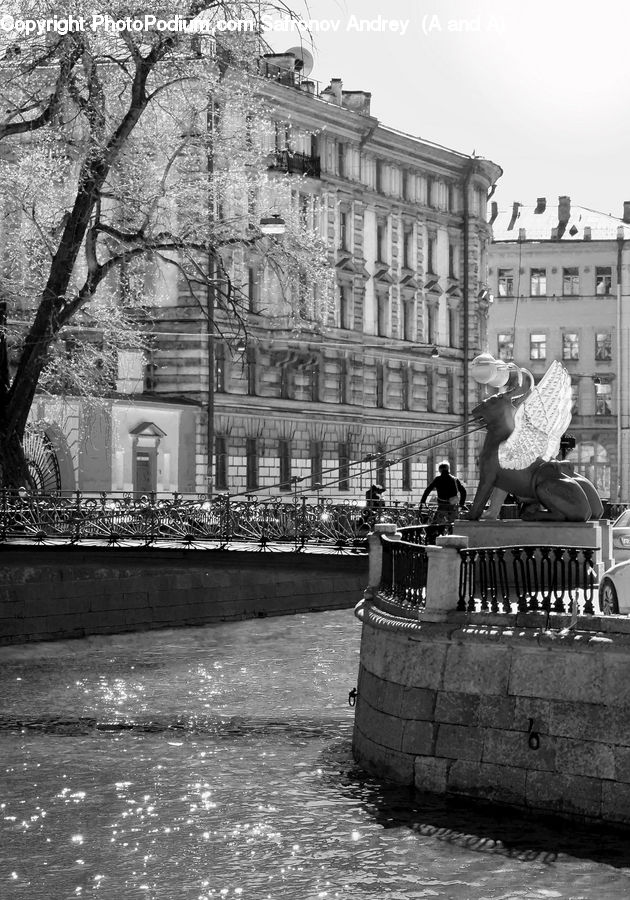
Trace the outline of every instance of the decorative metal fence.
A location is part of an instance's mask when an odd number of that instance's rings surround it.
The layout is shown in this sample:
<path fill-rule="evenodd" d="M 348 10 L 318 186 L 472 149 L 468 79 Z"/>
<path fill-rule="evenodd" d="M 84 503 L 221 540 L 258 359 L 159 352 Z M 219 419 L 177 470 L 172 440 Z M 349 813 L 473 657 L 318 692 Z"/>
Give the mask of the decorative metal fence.
<path fill-rule="evenodd" d="M 404 606 L 418 607 L 425 603 L 428 565 L 426 546 L 418 543 L 411 543 L 382 536 L 382 567 L 379 594 L 386 599 Z"/>
<path fill-rule="evenodd" d="M 459 550 L 461 560 L 458 611 L 514 612 L 514 605 L 519 612 L 545 612 L 570 613 L 576 601 L 583 614 L 594 614 L 593 599 L 597 581 L 594 565 L 595 549 L 526 546 L 525 547 L 483 548 Z"/>
<path fill-rule="evenodd" d="M 418 507 L 404 505 L 381 509 L 376 513 L 357 503 L 336 504 L 310 501 L 303 497 L 287 502 L 281 500 L 236 500 L 222 494 L 211 500 L 203 495 L 191 499 L 176 495 L 161 499 L 150 495 L 114 494 L 85 495 L 79 492 L 71 494 L 30 494 L 23 490 L 17 492 L 3 491 L 1 495 L 0 520 L 0 541 L 18 540 L 39 543 L 52 542 L 74 544 L 84 541 L 96 541 L 115 546 L 127 541 L 148 546 L 166 542 L 193 548 L 211 542 L 223 546 L 238 542 L 254 544 L 262 551 L 281 544 L 299 551 L 311 546 L 332 549 L 341 552 L 367 552 L 367 535 L 377 521 L 392 522 L 405 527 L 419 522 Z"/>

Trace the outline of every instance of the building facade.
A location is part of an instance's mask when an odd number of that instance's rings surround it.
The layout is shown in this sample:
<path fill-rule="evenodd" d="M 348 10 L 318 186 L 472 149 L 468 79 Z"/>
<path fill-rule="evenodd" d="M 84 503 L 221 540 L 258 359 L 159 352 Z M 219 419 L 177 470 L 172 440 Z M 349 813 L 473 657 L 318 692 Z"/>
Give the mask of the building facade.
<path fill-rule="evenodd" d="M 266 163 L 268 175 L 302 218 L 324 240 L 335 283 L 334 301 L 319 327 L 290 317 L 279 279 L 269 279 L 255 253 L 226 250 L 223 264 L 247 301 L 242 311 L 245 339 L 232 340 L 229 319 L 222 309 L 204 310 L 173 266 L 165 268 L 159 290 L 146 278 L 147 297 L 152 305 L 153 348 L 148 358 L 135 351 L 121 351 L 113 397 L 99 407 L 72 400 L 41 399 L 32 412 L 33 452 L 49 459 L 39 484 L 64 490 L 207 493 L 284 497 L 301 491 L 324 499 L 363 499 L 371 482 L 380 481 L 389 491 L 388 499 L 417 501 L 440 461 L 448 459 L 457 475 L 470 485 L 475 481 L 477 443 L 464 432 L 458 442 L 441 445 L 439 435 L 466 423 L 479 391 L 468 375 L 468 362 L 486 345 L 489 298 L 486 279 L 490 227 L 487 221 L 487 197 L 502 170 L 494 164 L 385 127 L 370 112 L 370 93 L 344 90 L 338 78 L 324 88 L 305 77 L 293 55 L 262 59 L 258 84 L 269 111 Z"/>
<path fill-rule="evenodd" d="M 474 449 L 466 436 L 458 443 L 432 449 L 422 439 L 467 420 L 477 389 L 468 379 L 467 364 L 485 343 L 488 305 L 486 283 L 487 251 L 490 235 L 486 212 L 488 192 L 502 171 L 496 165 L 387 128 L 370 114 L 370 94 L 345 90 L 337 78 L 325 89 L 299 75 L 292 56 L 266 58 L 262 85 L 274 120 L 267 159 L 271 176 L 290 182 L 292 201 L 325 240 L 336 281 L 335 302 L 322 329 L 296 328 L 271 312 L 275 304 L 255 259 L 226 260 L 249 299 L 244 315 L 247 341 L 215 341 L 213 366 L 209 371 L 203 312 L 178 284 L 154 311 L 157 336 L 152 360 L 149 397 L 193 404 L 199 409 L 195 479 L 197 491 L 228 491 L 234 494 L 281 495 L 300 490 L 331 499 L 362 498 L 371 481 L 383 482 L 394 500 L 417 500 L 438 462 L 447 457 L 464 480 L 474 479 Z M 211 472 L 208 468 L 208 441 L 215 443 Z M 208 392 L 214 394 L 208 423 Z"/>
<path fill-rule="evenodd" d="M 538 380 L 554 359 L 560 360 L 570 373 L 573 393 L 573 419 L 569 430 L 577 442 L 568 459 L 595 484 L 602 497 L 625 503 L 630 497 L 628 431 L 629 398 L 628 365 L 628 329 L 630 322 L 630 255 L 627 248 L 630 237 L 630 203 L 624 203 L 622 216 L 617 218 L 573 205 L 569 196 L 560 196 L 556 205 L 540 197 L 532 207 L 518 203 L 502 211 L 493 202 L 490 219 L 494 237 L 490 247 L 488 278 L 494 299 L 489 316 L 489 351 L 499 358 L 525 366 Z"/>

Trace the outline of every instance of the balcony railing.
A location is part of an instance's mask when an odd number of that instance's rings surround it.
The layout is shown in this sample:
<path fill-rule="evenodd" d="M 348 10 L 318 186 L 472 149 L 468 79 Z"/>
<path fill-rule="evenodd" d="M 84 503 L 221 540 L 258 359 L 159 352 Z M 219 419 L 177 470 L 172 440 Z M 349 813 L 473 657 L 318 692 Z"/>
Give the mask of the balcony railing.
<path fill-rule="evenodd" d="M 301 153 L 296 153 L 286 150 L 278 150 L 273 152 L 273 158 L 269 165 L 269 169 L 285 172 L 289 174 L 299 174 L 319 178 L 321 170 L 320 163 L 320 157 Z"/>

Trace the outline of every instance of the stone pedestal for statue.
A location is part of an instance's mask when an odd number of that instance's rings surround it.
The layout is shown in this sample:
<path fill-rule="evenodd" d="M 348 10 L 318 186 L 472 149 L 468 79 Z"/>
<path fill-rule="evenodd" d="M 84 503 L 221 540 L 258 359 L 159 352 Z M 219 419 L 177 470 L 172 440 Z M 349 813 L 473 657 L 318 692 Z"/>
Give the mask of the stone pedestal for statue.
<path fill-rule="evenodd" d="M 612 531 L 611 524 L 607 519 L 595 520 L 583 523 L 538 521 L 539 522 L 517 520 L 457 520 L 453 527 L 453 534 L 468 537 L 469 547 L 557 546 L 571 548 L 595 548 L 595 567 L 598 577 L 614 563 L 612 552 Z"/>

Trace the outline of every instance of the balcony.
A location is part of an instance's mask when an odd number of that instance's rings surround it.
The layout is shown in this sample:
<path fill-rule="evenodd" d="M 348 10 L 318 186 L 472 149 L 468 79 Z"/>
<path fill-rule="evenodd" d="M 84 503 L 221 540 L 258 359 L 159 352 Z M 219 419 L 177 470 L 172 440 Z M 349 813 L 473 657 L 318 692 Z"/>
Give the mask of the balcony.
<path fill-rule="evenodd" d="M 301 153 L 296 153 L 286 150 L 277 150 L 272 153 L 269 165 L 269 169 L 284 172 L 290 174 L 295 174 L 304 175 L 316 178 L 320 178 L 320 157 Z"/>

